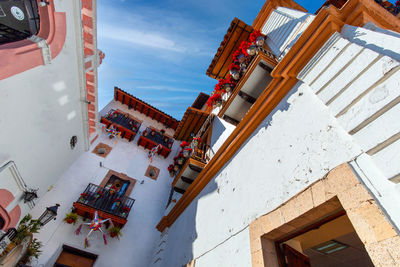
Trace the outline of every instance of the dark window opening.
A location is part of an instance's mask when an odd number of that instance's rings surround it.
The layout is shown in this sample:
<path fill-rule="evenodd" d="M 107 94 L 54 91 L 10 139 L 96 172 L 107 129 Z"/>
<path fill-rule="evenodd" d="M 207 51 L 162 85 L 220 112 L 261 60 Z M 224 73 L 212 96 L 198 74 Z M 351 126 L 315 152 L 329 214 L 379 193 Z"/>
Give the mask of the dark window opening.
<path fill-rule="evenodd" d="M 0 218 L 0 229 L 3 229 L 5 224 L 5 221 L 3 217 L 1 215 Z"/>
<path fill-rule="evenodd" d="M 35 0 L 0 0 L 0 44 L 4 44 L 19 41 L 30 37 L 37 34 L 39 32 L 40 22 L 37 1 Z"/>

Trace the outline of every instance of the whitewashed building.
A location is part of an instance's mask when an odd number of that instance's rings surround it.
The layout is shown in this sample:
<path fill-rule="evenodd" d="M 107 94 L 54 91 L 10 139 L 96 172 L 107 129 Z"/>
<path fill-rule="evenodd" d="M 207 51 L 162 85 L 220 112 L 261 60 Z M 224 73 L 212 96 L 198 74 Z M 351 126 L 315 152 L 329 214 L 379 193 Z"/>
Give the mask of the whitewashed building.
<path fill-rule="evenodd" d="M 361 0 L 329 0 L 313 15 L 292 0 L 267 0 L 251 26 L 234 18 L 206 74 L 220 81 L 211 97 L 201 92 L 179 121 L 117 87 L 114 88 L 114 99 L 101 111 L 97 113 L 97 67 L 103 54 L 97 57 L 95 1 L 69 2 L 54 0 L 40 8 L 49 8 L 65 20 L 65 44 L 60 47 L 45 38 L 30 38 L 38 44 L 42 64 L 18 71 L 12 67 L 0 81 L 1 108 L 8 115 L 0 120 L 0 126 L 11 131 L 0 133 L 1 140 L 11 140 L 0 146 L 3 166 L 0 170 L 1 205 L 0 216 L 10 216 L 1 229 L 15 227 L 20 217 L 29 212 L 37 219 L 48 206 L 59 204 L 57 220 L 47 223 L 36 237 L 44 243 L 39 260 L 32 260 L 35 266 L 250 266 L 400 266 L 399 238 L 400 216 L 398 205 L 400 198 L 399 136 L 400 94 L 400 22 L 397 8 L 385 1 Z M 107 246 L 98 230 L 88 237 L 90 247 L 85 246 L 84 239 L 89 232 L 87 224 L 96 212 L 104 219 L 108 218 L 122 230 L 120 240 L 107 236 Z M 30 188 L 39 188 L 37 200 L 23 204 L 23 192 Z M 80 216 L 76 225 L 66 223 L 63 216 L 72 210 Z M 73 54 L 75 60 L 61 60 Z M 65 64 L 71 64 L 69 72 L 65 73 Z M 16 220 L 14 208 L 21 210 Z M 81 235 L 74 233 L 81 224 Z M 102 229 L 107 233 L 107 223 Z"/>

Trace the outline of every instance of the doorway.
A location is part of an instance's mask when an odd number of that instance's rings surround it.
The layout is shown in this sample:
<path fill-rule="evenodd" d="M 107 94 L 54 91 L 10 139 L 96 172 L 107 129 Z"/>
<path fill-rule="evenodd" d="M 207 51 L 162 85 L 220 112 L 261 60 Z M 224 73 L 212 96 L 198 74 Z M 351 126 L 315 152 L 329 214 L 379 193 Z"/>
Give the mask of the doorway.
<path fill-rule="evenodd" d="M 97 259 L 97 255 L 77 249 L 66 245 L 63 245 L 63 250 L 59 256 L 55 264 L 54 263 L 54 267 L 92 267 Z"/>
<path fill-rule="evenodd" d="M 344 214 L 328 222 L 324 221 L 319 223 L 314 224 L 313 229 L 308 229 L 308 231 L 298 233 L 297 235 L 286 238 L 287 240 L 277 242 L 277 248 L 280 259 L 280 263 L 281 267 L 334 267 L 338 266 L 345 267 L 361 266 L 366 267 L 372 267 L 374 266 L 362 242 L 355 231 L 355 230 L 346 214 Z"/>

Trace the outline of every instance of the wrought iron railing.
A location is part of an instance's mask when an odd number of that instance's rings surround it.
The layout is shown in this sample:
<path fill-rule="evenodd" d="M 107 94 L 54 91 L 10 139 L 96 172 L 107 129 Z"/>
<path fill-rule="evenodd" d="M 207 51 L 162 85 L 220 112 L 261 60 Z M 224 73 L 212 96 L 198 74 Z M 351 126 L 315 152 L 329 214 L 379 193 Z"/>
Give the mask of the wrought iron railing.
<path fill-rule="evenodd" d="M 135 132 L 136 133 L 137 133 L 141 125 L 141 123 L 140 123 L 129 116 L 130 115 L 123 114 L 119 112 L 112 109 L 103 117 L 106 119 L 127 129 Z"/>
<path fill-rule="evenodd" d="M 156 143 L 168 148 L 171 148 L 173 143 L 173 139 L 166 136 L 161 133 L 150 128 L 146 128 L 145 132 L 144 130 L 142 134 L 142 135 L 148 139 Z"/>
<path fill-rule="evenodd" d="M 3 233 L 0 238 L 0 254 L 5 250 L 10 243 L 15 237 L 17 234 L 17 230 L 14 228 L 10 228 L 6 231 L 8 232 Z"/>
<path fill-rule="evenodd" d="M 17 41 L 22 40 L 37 34 L 39 32 L 40 22 L 37 0 L 22 0 L 8 1 L 0 0 L 0 44 L 3 44 Z"/>
<path fill-rule="evenodd" d="M 125 219 L 127 218 L 135 201 L 135 200 L 126 196 L 118 194 L 120 193 L 111 189 L 106 189 L 102 187 L 90 183 L 86 188 L 77 201 L 77 202 L 85 205 L 95 209 L 101 211 L 117 216 L 121 217 Z"/>

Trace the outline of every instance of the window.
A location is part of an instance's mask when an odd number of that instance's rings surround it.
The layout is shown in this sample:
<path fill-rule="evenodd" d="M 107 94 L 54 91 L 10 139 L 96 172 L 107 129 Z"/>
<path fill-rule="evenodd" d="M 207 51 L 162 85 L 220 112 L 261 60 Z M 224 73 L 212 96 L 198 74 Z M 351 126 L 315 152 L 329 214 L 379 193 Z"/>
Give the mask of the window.
<path fill-rule="evenodd" d="M 0 44 L 10 43 L 25 39 L 32 36 L 32 35 L 36 35 L 39 31 L 39 15 L 37 1 L 35 0 L 22 0 L 8 1 L 0 0 Z"/>
<path fill-rule="evenodd" d="M 0 217 L 0 230 L 3 229 L 4 225 L 5 225 L 5 221 L 3 217 L 1 215 Z"/>

